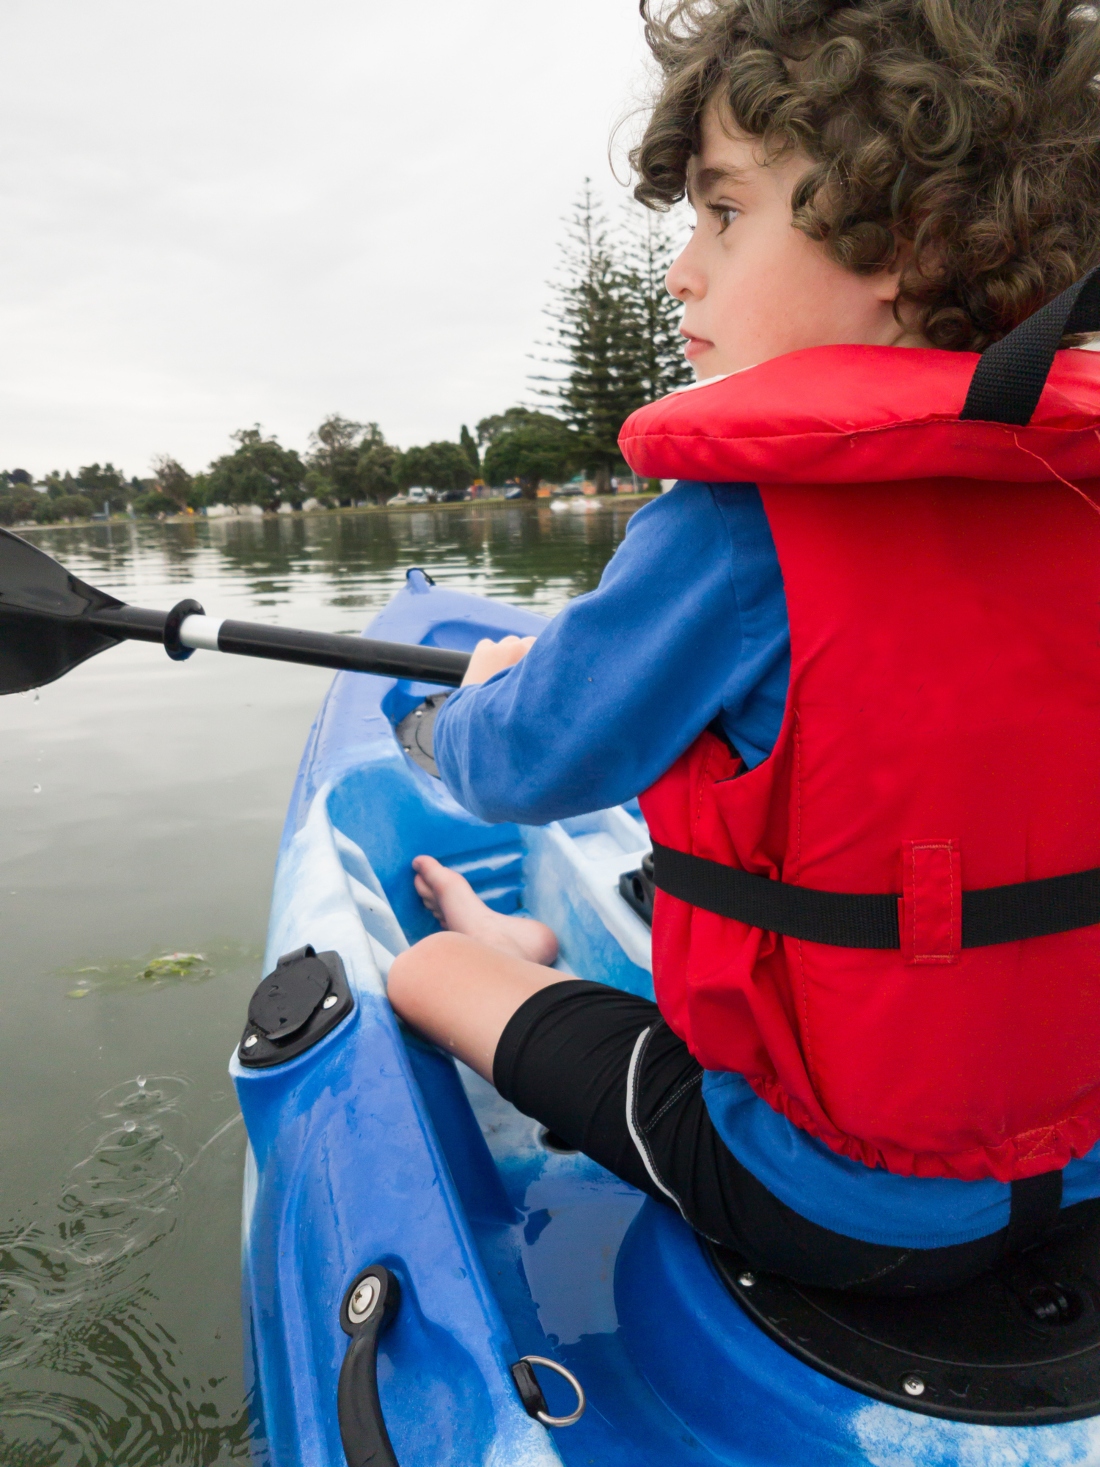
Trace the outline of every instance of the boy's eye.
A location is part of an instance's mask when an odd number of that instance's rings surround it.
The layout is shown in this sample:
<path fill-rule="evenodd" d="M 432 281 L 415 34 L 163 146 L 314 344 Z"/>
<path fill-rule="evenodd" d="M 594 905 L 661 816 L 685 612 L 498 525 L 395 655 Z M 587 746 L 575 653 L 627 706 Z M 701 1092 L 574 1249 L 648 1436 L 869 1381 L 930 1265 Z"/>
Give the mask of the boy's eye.
<path fill-rule="evenodd" d="M 740 210 L 734 206 L 721 204 L 708 204 L 707 210 L 718 223 L 718 234 L 723 233 L 734 221 L 740 214 Z"/>

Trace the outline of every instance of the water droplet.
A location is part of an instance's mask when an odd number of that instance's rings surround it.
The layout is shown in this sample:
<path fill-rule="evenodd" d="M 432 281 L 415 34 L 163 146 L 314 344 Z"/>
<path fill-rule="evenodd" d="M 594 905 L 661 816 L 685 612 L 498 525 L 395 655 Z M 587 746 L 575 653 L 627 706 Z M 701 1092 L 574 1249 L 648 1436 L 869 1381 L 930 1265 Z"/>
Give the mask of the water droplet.
<path fill-rule="evenodd" d="M 40 694 L 36 691 L 33 698 L 33 702 L 36 703 L 40 702 Z"/>
<path fill-rule="evenodd" d="M 132 1120 L 126 1120 L 124 1124 L 124 1130 L 129 1133 L 130 1133 L 136 1130 L 136 1123 Z"/>
<path fill-rule="evenodd" d="M 136 1077 L 136 1082 L 139 1088 L 143 1089 L 147 1083 L 147 1077 L 140 1075 Z"/>
<path fill-rule="evenodd" d="M 40 794 L 42 791 L 42 786 L 40 783 L 36 783 L 31 790 L 35 794 Z"/>

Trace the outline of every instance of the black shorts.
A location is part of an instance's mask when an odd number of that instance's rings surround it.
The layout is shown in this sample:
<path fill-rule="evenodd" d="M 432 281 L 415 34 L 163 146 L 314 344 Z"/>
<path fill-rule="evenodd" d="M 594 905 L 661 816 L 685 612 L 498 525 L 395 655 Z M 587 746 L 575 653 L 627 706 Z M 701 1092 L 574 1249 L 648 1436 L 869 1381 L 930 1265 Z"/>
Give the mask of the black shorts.
<path fill-rule="evenodd" d="M 810 1222 L 771 1194 L 733 1155 L 718 1136 L 702 1097 L 703 1069 L 662 1019 L 654 1003 L 603 984 L 565 979 L 538 991 L 521 1005 L 504 1030 L 494 1056 L 493 1079 L 500 1094 L 561 1139 L 660 1202 L 676 1207 L 698 1233 L 741 1254 L 753 1267 L 819 1286 L 898 1294 L 946 1289 L 979 1275 L 1003 1257 L 1007 1229 L 973 1242 L 932 1249 L 896 1248 L 852 1239 Z"/>

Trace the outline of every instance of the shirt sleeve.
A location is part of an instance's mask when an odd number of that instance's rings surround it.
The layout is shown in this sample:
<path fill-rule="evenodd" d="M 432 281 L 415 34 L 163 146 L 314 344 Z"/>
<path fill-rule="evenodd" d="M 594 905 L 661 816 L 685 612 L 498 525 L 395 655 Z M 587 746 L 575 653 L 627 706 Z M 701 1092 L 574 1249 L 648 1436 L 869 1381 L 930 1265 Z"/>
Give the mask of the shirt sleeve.
<path fill-rule="evenodd" d="M 572 601 L 550 624 L 521 662 L 481 685 L 459 690 L 445 704 L 434 725 L 435 757 L 444 784 L 464 807 L 485 820 L 539 824 L 621 803 L 649 787 L 720 712 L 748 694 L 737 687 L 742 637 L 729 522 L 708 485 L 683 483 L 635 514 L 597 589 Z M 722 487 L 745 489 L 759 502 L 754 485 Z"/>

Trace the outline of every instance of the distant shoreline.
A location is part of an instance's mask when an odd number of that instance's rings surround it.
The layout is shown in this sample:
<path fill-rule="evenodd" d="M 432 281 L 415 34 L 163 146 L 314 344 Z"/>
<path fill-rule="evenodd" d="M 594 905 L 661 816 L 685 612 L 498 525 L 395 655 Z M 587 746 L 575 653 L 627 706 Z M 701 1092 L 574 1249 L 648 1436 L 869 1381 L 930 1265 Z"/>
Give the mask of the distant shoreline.
<path fill-rule="evenodd" d="M 113 515 L 110 519 L 83 519 L 47 524 L 28 522 L 8 527 L 16 532 L 37 531 L 43 532 L 110 525 L 146 523 L 182 525 L 200 523 L 233 523 L 303 518 L 386 513 L 449 512 L 477 507 L 490 508 L 510 508 L 519 505 L 551 506 L 551 498 L 510 500 L 494 496 L 477 499 L 437 503 L 375 504 L 329 508 L 320 507 L 307 510 L 269 511 L 262 514 L 222 515 L 210 518 L 200 513 L 170 515 L 163 518 L 130 517 L 124 514 Z M 636 508 L 659 496 L 647 493 L 630 493 L 600 496 L 583 496 L 583 500 L 609 508 Z M 553 496 L 557 498 L 582 498 L 582 496 Z"/>

